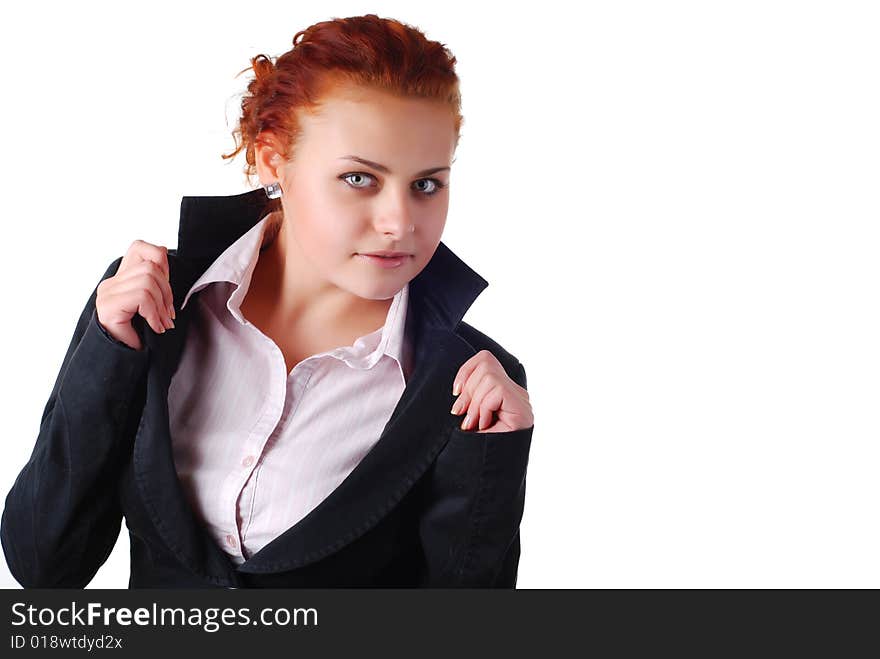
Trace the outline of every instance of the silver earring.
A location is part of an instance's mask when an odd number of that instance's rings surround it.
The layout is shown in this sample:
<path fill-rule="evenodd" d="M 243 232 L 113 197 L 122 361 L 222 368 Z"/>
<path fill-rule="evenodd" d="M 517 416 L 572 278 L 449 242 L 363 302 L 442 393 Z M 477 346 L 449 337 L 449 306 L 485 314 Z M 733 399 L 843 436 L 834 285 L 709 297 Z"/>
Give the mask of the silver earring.
<path fill-rule="evenodd" d="M 264 186 L 265 191 L 268 198 L 273 199 L 280 198 L 282 195 L 282 190 L 279 182 L 274 182 Z"/>

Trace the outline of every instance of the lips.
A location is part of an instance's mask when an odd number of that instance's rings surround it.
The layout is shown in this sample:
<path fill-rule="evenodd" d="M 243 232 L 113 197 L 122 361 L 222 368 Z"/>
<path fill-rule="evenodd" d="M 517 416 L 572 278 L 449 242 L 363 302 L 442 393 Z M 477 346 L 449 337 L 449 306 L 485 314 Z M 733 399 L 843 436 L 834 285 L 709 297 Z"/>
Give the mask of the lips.
<path fill-rule="evenodd" d="M 363 255 L 370 256 L 374 256 L 392 258 L 410 256 L 410 254 L 405 252 L 383 250 L 379 251 L 367 253 L 362 253 Z"/>
<path fill-rule="evenodd" d="M 395 252 L 388 252 L 388 254 L 404 254 L 401 256 L 385 256 L 380 253 L 362 253 L 356 254 L 358 258 L 382 268 L 387 269 L 400 267 L 411 256 L 405 253 Z"/>

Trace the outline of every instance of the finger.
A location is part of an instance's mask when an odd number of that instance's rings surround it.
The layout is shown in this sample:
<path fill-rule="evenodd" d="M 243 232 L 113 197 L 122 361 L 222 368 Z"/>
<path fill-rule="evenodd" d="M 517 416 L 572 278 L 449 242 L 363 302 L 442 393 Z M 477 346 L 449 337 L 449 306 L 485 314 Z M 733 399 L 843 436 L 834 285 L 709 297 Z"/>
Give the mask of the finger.
<path fill-rule="evenodd" d="M 170 267 L 168 257 L 168 248 L 163 246 L 162 248 L 163 252 L 161 266 L 164 274 L 163 279 L 163 293 L 166 299 L 169 312 L 169 315 L 172 319 L 176 317 L 176 311 L 175 313 L 173 291 L 170 284 Z"/>
<path fill-rule="evenodd" d="M 479 419 L 478 430 L 483 430 L 493 425 L 494 421 L 494 415 L 497 410 L 500 410 L 503 402 L 503 390 L 501 386 L 496 386 L 485 395 L 480 404 L 479 409 Z"/>
<path fill-rule="evenodd" d="M 167 248 L 138 239 L 133 241 L 123 258 L 119 270 L 122 271 L 130 267 L 135 266 L 142 261 L 154 261 L 165 273 L 167 277 L 170 274 L 167 266 Z"/>
<path fill-rule="evenodd" d="M 140 313 L 157 333 L 173 327 L 173 323 L 169 318 L 163 295 L 161 275 L 155 271 L 155 266 L 147 266 L 147 271 L 138 276 L 123 281 L 114 289 L 113 294 L 124 294 L 128 296 L 122 298 L 125 302 L 125 308 L 128 313 Z M 141 306 L 145 296 L 152 298 L 152 304 Z"/>
<path fill-rule="evenodd" d="M 503 390 L 500 396 L 491 394 L 502 389 L 500 380 L 495 374 L 490 372 L 483 376 L 475 389 L 468 413 L 474 420 L 474 425 L 480 428 L 487 427 L 492 424 L 492 412 L 500 408 L 503 395 Z"/>
<path fill-rule="evenodd" d="M 464 428 L 468 425 L 475 419 L 477 407 L 474 404 L 473 391 L 475 387 L 473 383 L 477 382 L 482 376 L 479 371 L 472 373 L 470 378 L 464 383 L 463 388 L 453 408 L 456 415 L 469 414 L 470 418 L 463 419 L 462 427 Z"/>
<path fill-rule="evenodd" d="M 154 262 L 162 272 L 166 279 L 170 279 L 170 274 L 167 255 L 167 247 L 156 245 L 142 241 L 139 247 L 138 253 L 142 259 Z"/>
<path fill-rule="evenodd" d="M 164 315 L 167 319 L 176 316 L 173 312 L 173 292 L 171 288 L 170 283 L 161 267 L 152 261 L 142 261 L 137 266 L 133 266 L 129 271 L 122 276 L 119 283 L 128 283 L 132 281 L 140 283 L 143 282 L 143 275 L 150 275 L 160 289 L 161 295 L 161 304 L 164 308 L 166 313 Z"/>
<path fill-rule="evenodd" d="M 117 288 L 107 296 L 108 306 L 113 306 L 120 309 L 130 317 L 138 314 L 142 316 L 156 334 L 164 333 L 165 327 L 159 315 L 159 307 L 154 293 L 140 285 L 126 289 Z M 110 322 L 116 322 L 114 318 Z"/>
<path fill-rule="evenodd" d="M 149 289 L 144 289 L 142 292 L 141 302 L 138 311 L 147 321 L 152 329 L 158 334 L 162 334 L 170 327 L 166 326 L 161 307 L 161 298 Z"/>
<path fill-rule="evenodd" d="M 149 283 L 146 289 L 149 293 L 152 299 L 156 316 L 163 329 L 170 329 L 174 327 L 170 312 L 170 289 L 167 281 L 161 273 L 154 270 L 148 273 Z"/>
<path fill-rule="evenodd" d="M 166 281 L 170 281 L 170 269 L 168 259 L 168 251 L 167 247 L 153 244 L 142 240 L 135 240 L 124 257 L 119 269 L 122 272 L 135 267 L 140 263 L 145 261 L 154 263 L 159 270 Z M 173 296 L 169 293 L 167 306 L 169 311 L 169 315 L 175 315 L 173 305 Z"/>
<path fill-rule="evenodd" d="M 469 413 L 471 406 L 472 400 L 469 393 L 463 390 L 456 402 L 457 407 L 456 412 L 457 415 L 465 415 L 462 419 L 460 425 L 460 429 L 467 429 L 472 420 Z"/>
<path fill-rule="evenodd" d="M 459 415 L 464 414 L 469 404 L 470 399 L 470 395 L 466 392 L 462 392 L 455 401 L 450 411 L 454 415 Z"/>
<path fill-rule="evenodd" d="M 155 272 L 153 273 L 160 289 L 164 306 L 166 310 L 169 319 L 175 317 L 173 296 L 173 292 L 170 284 L 167 261 L 161 270 L 161 276 L 158 276 Z"/>
<path fill-rule="evenodd" d="M 466 430 L 473 425 L 477 420 L 479 412 L 479 388 L 480 384 L 487 375 L 486 364 L 479 363 L 462 386 L 462 392 L 459 398 L 465 400 L 459 411 L 466 411 L 467 415 L 463 421 L 461 427 Z"/>
<path fill-rule="evenodd" d="M 487 358 L 486 355 L 492 355 L 488 351 L 482 350 L 463 363 L 453 380 L 453 395 L 458 395 L 463 389 L 466 382 L 477 368 L 480 367 Z"/>
<path fill-rule="evenodd" d="M 141 274 L 126 281 L 130 286 L 148 290 L 155 300 L 156 312 L 160 317 L 160 323 L 165 327 L 170 329 L 173 325 L 169 308 L 169 301 L 171 297 L 170 285 L 154 262 L 143 262 L 140 267 Z"/>
<path fill-rule="evenodd" d="M 468 401 L 467 412 L 466 416 L 461 425 L 461 428 L 465 430 L 476 427 L 480 422 L 482 399 L 483 393 L 478 389 L 473 398 Z"/>
<path fill-rule="evenodd" d="M 459 396 L 467 395 L 469 399 L 473 399 L 473 394 L 480 381 L 487 371 L 488 365 L 481 359 L 468 368 L 468 374 L 466 378 L 457 378 L 457 384 L 459 391 Z M 467 362 L 461 367 L 465 368 Z"/>

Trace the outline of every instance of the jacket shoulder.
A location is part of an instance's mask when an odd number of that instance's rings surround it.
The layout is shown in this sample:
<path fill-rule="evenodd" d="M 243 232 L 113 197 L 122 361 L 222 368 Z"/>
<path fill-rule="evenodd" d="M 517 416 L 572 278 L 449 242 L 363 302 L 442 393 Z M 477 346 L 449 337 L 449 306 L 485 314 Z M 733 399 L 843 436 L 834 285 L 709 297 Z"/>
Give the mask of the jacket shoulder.
<path fill-rule="evenodd" d="M 495 340 L 466 322 L 462 321 L 456 326 L 455 334 L 471 346 L 475 353 L 487 350 L 495 356 L 504 368 L 510 378 L 526 389 L 525 371 L 523 366 L 517 357 L 502 346 Z"/>

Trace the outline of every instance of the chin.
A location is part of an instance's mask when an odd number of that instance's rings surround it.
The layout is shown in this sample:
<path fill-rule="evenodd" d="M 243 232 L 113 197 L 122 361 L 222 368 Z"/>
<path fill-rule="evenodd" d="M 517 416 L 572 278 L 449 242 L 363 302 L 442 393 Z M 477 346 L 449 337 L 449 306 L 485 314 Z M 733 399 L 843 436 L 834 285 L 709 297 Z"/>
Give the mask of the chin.
<path fill-rule="evenodd" d="M 358 296 L 365 299 L 376 300 L 387 300 L 393 298 L 406 284 L 408 280 L 400 283 L 393 284 L 390 282 L 381 283 L 377 282 L 371 285 L 367 282 L 361 281 L 351 287 L 347 287 L 349 291 Z"/>

